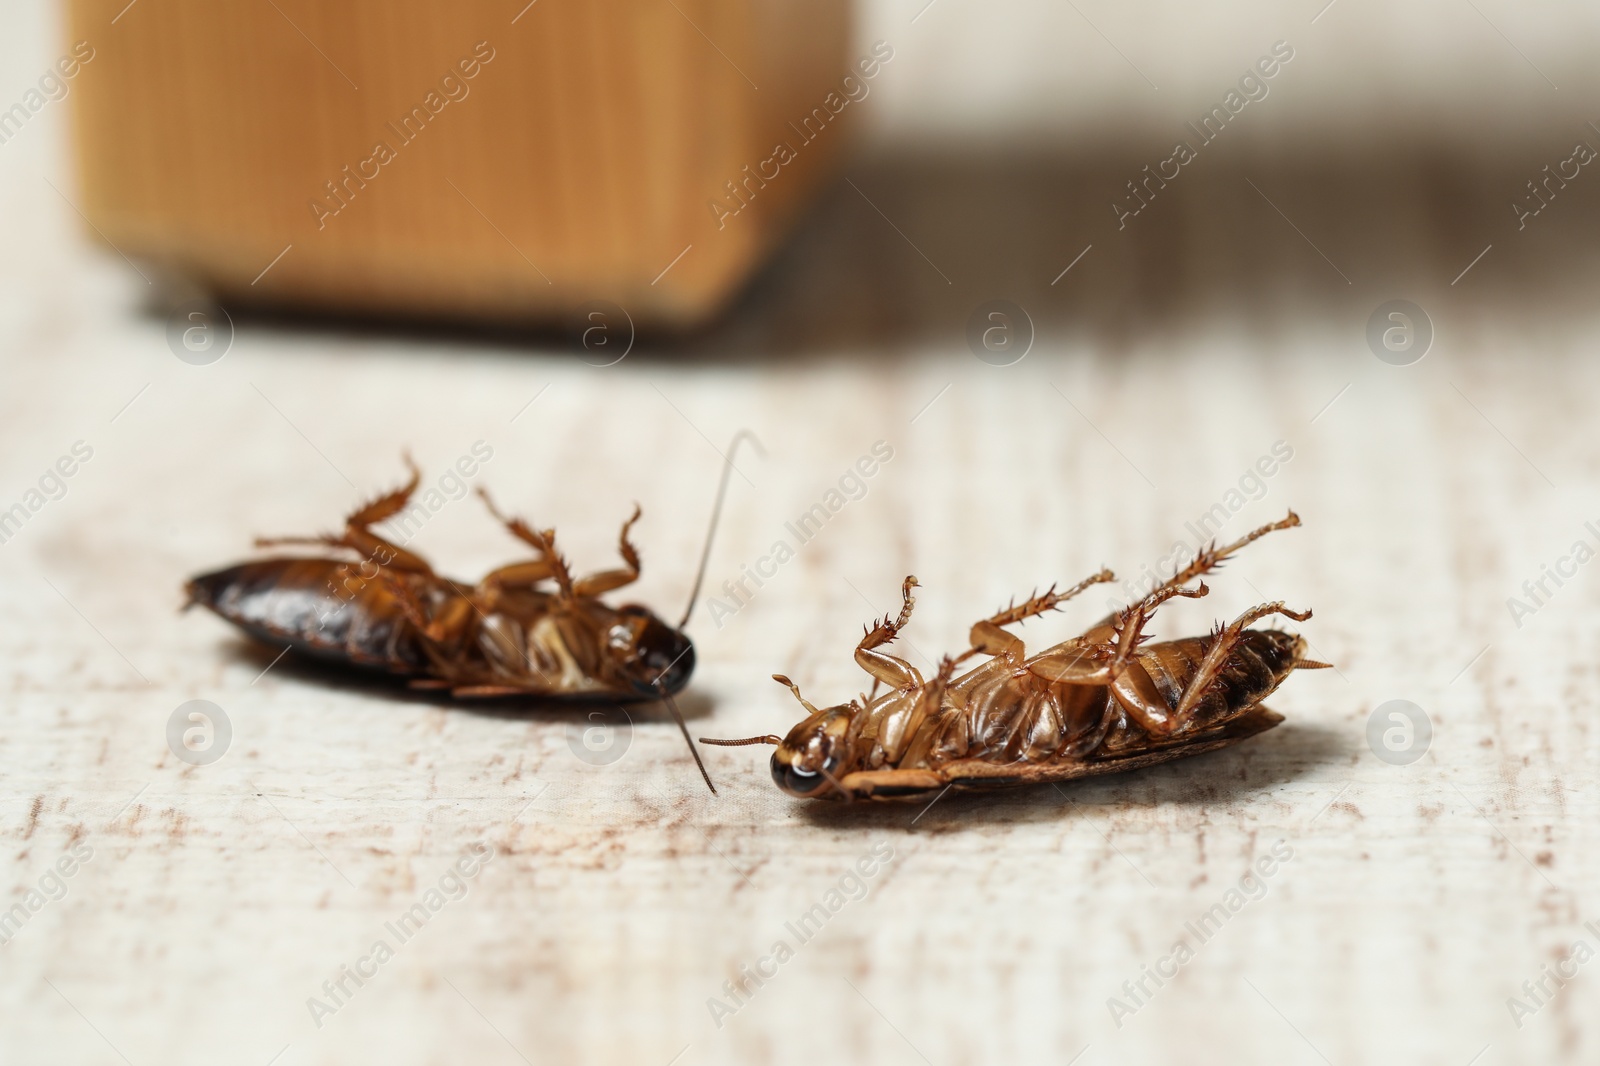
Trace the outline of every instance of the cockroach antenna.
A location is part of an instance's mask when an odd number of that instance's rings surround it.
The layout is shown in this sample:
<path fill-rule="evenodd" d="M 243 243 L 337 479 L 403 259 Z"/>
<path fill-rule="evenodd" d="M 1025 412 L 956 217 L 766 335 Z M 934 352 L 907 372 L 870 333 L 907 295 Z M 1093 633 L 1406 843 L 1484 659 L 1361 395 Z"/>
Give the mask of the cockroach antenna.
<path fill-rule="evenodd" d="M 705 575 L 714 538 L 731 476 L 735 468 L 733 460 L 741 443 L 748 441 L 763 459 L 767 456 L 765 448 L 750 430 L 739 430 L 730 442 L 711 514 L 710 522 L 688 604 L 677 628 L 684 629 L 695 607 Z"/>
<path fill-rule="evenodd" d="M 687 729 L 686 723 L 675 701 L 665 689 L 661 689 L 662 696 L 682 734 L 709 789 L 715 795 L 717 791 L 709 776 L 708 772 L 694 743 Z"/>
<path fill-rule="evenodd" d="M 765 735 L 748 738 L 734 739 L 699 738 L 702 743 L 720 746 L 734 747 L 758 744 L 781 745 L 783 739 L 775 735 Z"/>

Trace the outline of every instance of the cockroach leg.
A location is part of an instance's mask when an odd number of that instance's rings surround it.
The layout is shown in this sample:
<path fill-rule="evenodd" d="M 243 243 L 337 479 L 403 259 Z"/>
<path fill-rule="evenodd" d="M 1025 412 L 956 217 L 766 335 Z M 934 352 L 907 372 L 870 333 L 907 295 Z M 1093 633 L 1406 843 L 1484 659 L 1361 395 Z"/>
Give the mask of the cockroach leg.
<path fill-rule="evenodd" d="M 915 605 L 911 590 L 919 584 L 913 574 L 905 579 L 902 586 L 902 607 L 897 618 L 893 620 L 886 617 L 873 628 L 867 632 L 857 646 L 854 657 L 856 662 L 873 677 L 897 691 L 923 685 L 923 680 L 919 671 L 904 660 L 877 650 L 880 646 L 891 642 L 908 623 Z"/>
<path fill-rule="evenodd" d="M 919 795 L 947 786 L 950 782 L 945 775 L 935 771 L 920 769 L 890 769 L 849 773 L 839 783 L 840 790 L 849 798 L 859 797 L 863 798 L 874 797 L 895 798 Z"/>
<path fill-rule="evenodd" d="M 542 557 L 548 555 L 547 538 L 530 529 L 522 519 L 505 515 L 499 509 L 486 489 L 480 486 L 476 489 L 476 493 L 484 503 L 493 518 L 504 526 L 514 536 L 536 549 Z"/>
<path fill-rule="evenodd" d="M 381 572 L 378 578 L 392 595 L 403 615 L 423 637 L 441 651 L 459 644 L 473 615 L 473 605 L 464 597 L 454 597 L 446 605 L 440 617 L 430 619 L 422 603 L 408 582 L 388 572 Z"/>
<path fill-rule="evenodd" d="M 489 698 L 518 695 L 526 695 L 527 690 L 516 686 L 488 684 L 474 684 L 450 688 L 452 697 L 466 699 Z"/>
<path fill-rule="evenodd" d="M 842 784 L 838 778 L 828 770 L 826 766 L 819 766 L 818 770 L 821 774 L 840 795 L 842 799 L 848 802 L 856 797 L 854 791 Z"/>
<path fill-rule="evenodd" d="M 990 617 L 987 621 L 997 626 L 1013 624 L 1050 611 L 1058 609 L 1059 605 L 1072 599 L 1094 585 L 1114 581 L 1116 576 L 1108 568 L 1102 570 L 1067 589 L 1058 593 L 1053 585 L 1043 594 L 1032 597 L 1020 605 L 1014 604 Z"/>
<path fill-rule="evenodd" d="M 540 583 L 553 577 L 553 568 L 547 559 L 539 559 L 500 567 L 484 576 L 476 587 L 476 593 L 487 612 L 497 609 L 503 593 L 513 589 L 534 589 Z"/>
<path fill-rule="evenodd" d="M 939 714 L 956 668 L 956 660 L 949 656 L 942 656 L 938 671 L 933 680 L 923 687 L 916 704 L 903 729 L 893 743 L 886 746 L 885 754 L 888 760 L 897 763 L 905 753 L 906 749 L 927 720 Z"/>
<path fill-rule="evenodd" d="M 1048 671 L 1043 674 L 1050 681 L 1076 684 L 1095 683 L 1109 685 L 1115 698 L 1142 726 L 1155 733 L 1171 729 L 1171 717 L 1144 672 L 1129 672 L 1128 665 L 1139 646 L 1148 639 L 1143 630 L 1160 604 L 1174 597 L 1199 598 L 1210 593 L 1203 581 L 1197 588 L 1167 587 L 1159 589 L 1123 611 L 1108 625 L 1097 626 L 1086 635 L 1078 657 L 1059 671 Z M 1097 658 L 1101 664 L 1097 670 L 1093 665 Z"/>
<path fill-rule="evenodd" d="M 1209 594 L 1209 587 L 1202 582 L 1197 588 L 1167 587 L 1160 589 L 1123 611 L 1111 627 L 1115 634 L 1112 643 L 1116 651 L 1111 668 L 1113 677 L 1121 672 L 1132 655 L 1141 643 L 1148 639 L 1143 630 L 1159 606 L 1174 597 L 1201 598 Z"/>
<path fill-rule="evenodd" d="M 810 716 L 818 713 L 817 708 L 813 705 L 802 695 L 798 686 L 785 675 L 773 674 L 772 679 L 787 687 Z"/>
<path fill-rule="evenodd" d="M 314 545 L 324 547 L 346 548 L 359 554 L 377 566 L 426 575 L 433 574 L 431 566 L 422 558 L 395 545 L 364 528 L 349 525 L 342 534 L 334 535 L 262 537 L 255 538 L 254 545 L 259 548 L 287 545 Z"/>
<path fill-rule="evenodd" d="M 1201 549 L 1192 562 L 1154 590 L 1152 594 L 1183 585 L 1216 569 L 1225 561 L 1251 543 L 1270 532 L 1297 527 L 1301 524 L 1300 518 L 1291 509 L 1284 519 L 1260 527 L 1236 541 L 1221 548 L 1216 547 L 1214 542 Z"/>
<path fill-rule="evenodd" d="M 1312 611 L 1297 612 L 1287 608 L 1281 600 L 1252 607 L 1220 630 L 1211 640 L 1204 658 L 1187 685 L 1177 706 L 1172 713 L 1167 731 L 1181 727 L 1204 696 L 1239 641 L 1246 627 L 1253 622 L 1272 615 L 1282 615 L 1297 621 L 1305 621 L 1312 617 Z"/>
<path fill-rule="evenodd" d="M 1029 664 L 1029 672 L 1049 684 L 1066 684 L 1100 686 L 1108 684 L 1112 677 L 1104 648 L 1088 645 L 1069 643 L 1042 653 Z"/>
<path fill-rule="evenodd" d="M 312 537 L 255 538 L 256 547 L 266 547 L 283 544 L 314 544 L 333 547 L 345 547 L 360 554 L 380 567 L 431 575 L 433 569 L 424 559 L 397 546 L 370 531 L 370 526 L 386 520 L 402 511 L 420 483 L 420 470 L 408 453 L 403 458 L 411 473 L 411 479 L 402 487 L 373 499 L 347 516 L 344 534 Z"/>
<path fill-rule="evenodd" d="M 1189 679 L 1175 708 L 1169 709 L 1143 671 L 1119 672 L 1112 682 L 1113 697 L 1147 732 L 1156 737 L 1172 736 L 1186 727 L 1237 646 L 1247 626 L 1258 619 L 1274 614 L 1281 614 L 1299 621 L 1309 619 L 1312 612 L 1299 613 L 1286 608 L 1281 601 L 1253 607 L 1226 626 L 1220 628 L 1210 639 L 1206 655 Z"/>
<path fill-rule="evenodd" d="M 1014 664 L 1020 665 L 1026 658 L 1025 645 L 1021 638 L 1000 628 L 1056 609 L 1063 603 L 1075 597 L 1093 585 L 1115 580 L 1114 574 L 1108 568 L 1102 570 L 1059 594 L 1053 585 L 1046 593 L 1032 597 L 1020 605 L 1014 603 L 991 617 L 975 624 L 969 632 L 970 649 L 955 659 L 957 665 L 976 655 L 1005 656 Z"/>
<path fill-rule="evenodd" d="M 918 587 L 919 583 L 914 575 L 909 575 L 903 580 L 902 591 L 902 607 L 897 618 L 892 625 L 892 630 L 885 639 L 892 640 L 899 630 L 907 626 L 914 610 L 915 600 L 911 593 L 912 588 Z"/>
<path fill-rule="evenodd" d="M 603 593 L 627 586 L 637 580 L 640 574 L 640 560 L 636 549 L 629 539 L 629 531 L 641 516 L 641 509 L 636 503 L 633 514 L 622 526 L 619 541 L 619 552 L 625 564 L 624 568 L 599 572 L 585 577 L 574 583 L 574 590 L 578 596 L 597 596 Z"/>
<path fill-rule="evenodd" d="M 1022 638 L 1006 631 L 991 620 L 983 620 L 973 625 L 969 633 L 969 642 L 972 646 L 964 655 L 986 654 L 992 657 L 1004 658 L 1013 666 L 1019 666 L 1026 658 L 1026 645 Z"/>
<path fill-rule="evenodd" d="M 408 452 L 402 458 L 412 474 L 407 483 L 398 489 L 378 497 L 346 518 L 344 544 L 382 566 L 425 574 L 433 574 L 432 568 L 424 559 L 397 546 L 370 531 L 369 527 L 393 517 L 403 511 L 420 482 L 421 472 Z"/>
<path fill-rule="evenodd" d="M 516 537 L 537 550 L 541 556 L 539 561 L 547 563 L 550 569 L 550 576 L 555 579 L 564 598 L 571 599 L 575 593 L 573 580 L 566 562 L 556 549 L 554 530 L 538 530 L 531 527 L 520 517 L 508 517 L 497 508 L 488 492 L 480 486 L 477 492 L 493 516 L 499 521 Z"/>
<path fill-rule="evenodd" d="M 421 471 L 409 453 L 404 451 L 401 458 L 412 475 L 407 483 L 399 488 L 377 497 L 347 517 L 347 524 L 363 527 L 379 523 L 401 512 L 420 484 Z"/>

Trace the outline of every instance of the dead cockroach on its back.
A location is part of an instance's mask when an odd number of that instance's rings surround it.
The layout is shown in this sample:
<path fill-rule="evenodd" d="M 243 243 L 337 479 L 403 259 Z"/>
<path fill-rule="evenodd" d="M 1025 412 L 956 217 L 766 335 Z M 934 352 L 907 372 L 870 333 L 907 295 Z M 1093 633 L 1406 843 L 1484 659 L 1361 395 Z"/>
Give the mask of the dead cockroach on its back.
<path fill-rule="evenodd" d="M 535 552 L 533 558 L 496 569 L 472 585 L 439 575 L 425 559 L 384 539 L 370 527 L 401 514 L 419 484 L 420 473 L 408 458 L 410 482 L 349 514 L 342 534 L 257 540 L 257 545 L 312 544 L 359 555 L 361 562 L 328 556 L 267 558 L 200 575 L 187 582 L 188 604 L 202 604 L 257 639 L 326 660 L 408 679 L 413 688 L 445 690 L 462 699 L 522 696 L 555 703 L 633 703 L 665 701 L 709 786 L 715 792 L 672 696 L 686 687 L 695 665 L 694 645 L 683 630 L 697 598 L 732 465 L 725 466 L 688 608 L 674 627 L 640 604 L 611 607 L 600 596 L 632 584 L 640 574 L 640 558 L 628 535 L 641 514 L 637 506 L 618 537 L 623 567 L 575 578 L 556 546 L 554 530 L 539 530 L 519 518 L 503 516 L 481 489 L 492 515 Z"/>
<path fill-rule="evenodd" d="M 780 789 L 796 797 L 848 801 L 916 796 L 948 788 L 988 789 L 1130 770 L 1224 747 L 1273 727 L 1284 719 L 1261 704 L 1294 670 L 1328 666 L 1305 658 L 1305 640 L 1291 633 L 1245 628 L 1258 619 L 1277 614 L 1301 621 L 1311 618 L 1278 602 L 1257 606 L 1208 636 L 1147 644 L 1143 629 L 1158 606 L 1172 597 L 1204 597 L 1208 586 L 1184 587 L 1266 532 L 1300 525 L 1294 512 L 1224 548 L 1204 548 L 1193 563 L 1141 600 L 1098 623 L 1082 635 L 1028 658 L 1023 641 L 1003 627 L 1052 610 L 1092 585 L 1115 580 L 1106 570 L 1059 594 L 1052 590 L 979 622 L 971 630 L 969 651 L 943 660 L 937 677 L 926 681 L 914 666 L 881 650 L 909 622 L 916 578 L 905 578 L 900 616 L 879 622 L 858 644 L 854 658 L 873 678 L 873 695 L 819 710 L 786 677 L 775 675 L 798 699 L 808 714 L 784 739 L 773 735 L 737 740 L 700 739 L 712 745 L 775 744 L 771 772 Z M 956 677 L 955 668 L 978 654 L 990 660 Z M 880 683 L 890 690 L 876 697 Z"/>

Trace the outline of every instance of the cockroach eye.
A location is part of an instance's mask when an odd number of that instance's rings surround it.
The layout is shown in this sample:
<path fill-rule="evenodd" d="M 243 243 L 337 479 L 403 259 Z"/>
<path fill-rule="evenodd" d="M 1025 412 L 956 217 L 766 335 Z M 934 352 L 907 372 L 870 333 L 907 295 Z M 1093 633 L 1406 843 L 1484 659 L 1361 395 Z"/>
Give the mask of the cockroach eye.
<path fill-rule="evenodd" d="M 801 798 L 810 798 L 829 790 L 833 787 L 827 776 L 814 770 L 807 770 L 797 765 L 784 761 L 775 752 L 771 762 L 771 773 L 775 784 L 786 793 Z M 837 760 L 830 759 L 823 769 L 833 775 L 837 769 Z"/>

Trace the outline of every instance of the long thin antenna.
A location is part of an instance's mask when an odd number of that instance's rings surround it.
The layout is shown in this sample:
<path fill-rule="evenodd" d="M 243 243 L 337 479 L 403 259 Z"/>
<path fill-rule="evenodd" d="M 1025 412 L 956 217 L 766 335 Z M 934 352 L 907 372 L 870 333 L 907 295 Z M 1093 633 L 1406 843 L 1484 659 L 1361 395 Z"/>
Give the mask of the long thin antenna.
<path fill-rule="evenodd" d="M 734 470 L 733 459 L 740 444 L 747 440 L 755 447 L 762 458 L 766 457 L 765 448 L 750 430 L 740 430 L 730 442 L 713 507 L 708 530 L 688 604 L 677 628 L 683 630 L 691 616 L 704 580 L 711 550 L 731 475 Z"/>
<path fill-rule="evenodd" d="M 708 787 L 714 796 L 717 793 L 699 753 L 687 729 L 685 721 L 671 694 L 662 688 L 660 692 L 680 730 Z"/>
<path fill-rule="evenodd" d="M 701 742 L 707 744 L 732 747 L 759 744 L 781 745 L 782 739 L 775 735 L 766 735 L 748 738 L 734 739 L 699 738 Z"/>

